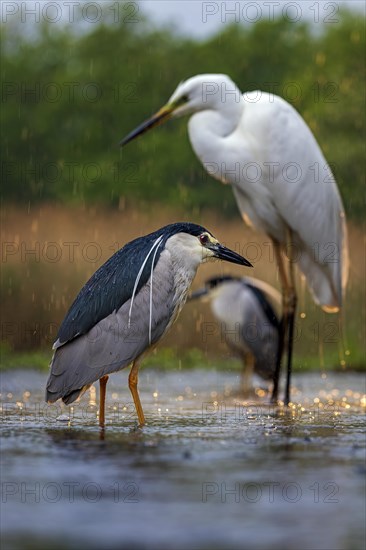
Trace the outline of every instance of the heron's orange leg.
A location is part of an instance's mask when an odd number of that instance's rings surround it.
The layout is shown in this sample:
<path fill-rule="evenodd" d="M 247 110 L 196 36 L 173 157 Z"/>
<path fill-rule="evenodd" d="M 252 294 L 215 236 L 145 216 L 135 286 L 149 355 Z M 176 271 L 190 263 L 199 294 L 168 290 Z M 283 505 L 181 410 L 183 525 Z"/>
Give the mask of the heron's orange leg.
<path fill-rule="evenodd" d="M 105 406 L 106 388 L 109 377 L 107 375 L 102 377 L 101 377 L 99 381 L 100 385 L 100 394 L 99 415 L 99 426 L 104 428 L 105 424 Z"/>
<path fill-rule="evenodd" d="M 138 392 L 137 388 L 138 380 L 138 372 L 139 366 L 137 362 L 134 362 L 131 369 L 129 376 L 129 388 L 131 392 L 134 402 L 139 422 L 139 427 L 142 427 L 145 423 L 145 419 Z"/>

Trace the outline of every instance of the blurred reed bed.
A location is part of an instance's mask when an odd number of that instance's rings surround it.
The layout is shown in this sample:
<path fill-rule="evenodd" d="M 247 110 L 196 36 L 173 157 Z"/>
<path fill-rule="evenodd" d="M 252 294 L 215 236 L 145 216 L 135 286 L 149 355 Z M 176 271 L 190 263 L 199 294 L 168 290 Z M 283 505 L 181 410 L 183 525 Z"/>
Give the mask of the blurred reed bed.
<path fill-rule="evenodd" d="M 200 268 L 193 286 L 197 289 L 208 277 L 218 274 L 246 275 L 260 278 L 279 288 L 276 265 L 268 236 L 245 227 L 238 214 L 230 220 L 212 211 L 201 211 L 188 216 L 177 209 L 161 208 L 158 204 L 146 209 L 120 206 L 119 211 L 90 207 L 69 207 L 43 204 L 29 208 L 7 206 L 2 208 L 1 335 L 3 358 L 17 352 L 37 352 L 43 350 L 51 356 L 51 347 L 62 319 L 81 287 L 97 268 L 125 243 L 169 223 L 185 220 L 203 224 L 222 242 L 241 253 L 254 264 L 253 270 L 219 262 L 209 262 Z M 295 368 L 364 368 L 365 330 L 365 238 L 360 227 L 349 225 L 350 254 L 350 276 L 342 323 L 337 315 L 326 315 L 313 303 L 302 276 L 298 273 L 297 284 L 299 300 L 295 354 Z M 225 334 L 212 315 L 208 304 L 194 302 L 186 305 L 176 324 L 161 346 L 169 363 L 181 365 L 180 357 L 205 358 L 211 361 L 224 361 L 231 356 L 225 345 Z"/>

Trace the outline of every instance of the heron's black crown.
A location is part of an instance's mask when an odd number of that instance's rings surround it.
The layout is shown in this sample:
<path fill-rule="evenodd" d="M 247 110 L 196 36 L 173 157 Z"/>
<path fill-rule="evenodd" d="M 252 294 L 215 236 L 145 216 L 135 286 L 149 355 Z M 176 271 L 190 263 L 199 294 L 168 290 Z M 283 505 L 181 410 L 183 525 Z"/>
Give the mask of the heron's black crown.
<path fill-rule="evenodd" d="M 187 233 L 194 236 L 198 236 L 204 232 L 211 233 L 202 226 L 187 222 L 180 222 L 165 226 L 154 232 L 131 241 L 118 251 L 98 269 L 84 286 L 73 303 L 61 325 L 58 334 L 59 343 L 62 344 L 76 337 L 86 333 L 101 320 L 120 308 L 127 301 L 131 298 L 137 276 L 146 258 L 157 239 L 161 238 L 161 240 L 146 262 L 137 287 L 136 294 L 146 284 L 150 275 L 153 258 L 155 267 L 168 239 L 178 233 Z"/>
<path fill-rule="evenodd" d="M 243 279 L 242 278 L 229 275 L 226 275 L 222 276 L 216 276 L 206 280 L 205 285 L 209 288 L 211 289 L 225 282 L 238 281 L 243 281 Z"/>

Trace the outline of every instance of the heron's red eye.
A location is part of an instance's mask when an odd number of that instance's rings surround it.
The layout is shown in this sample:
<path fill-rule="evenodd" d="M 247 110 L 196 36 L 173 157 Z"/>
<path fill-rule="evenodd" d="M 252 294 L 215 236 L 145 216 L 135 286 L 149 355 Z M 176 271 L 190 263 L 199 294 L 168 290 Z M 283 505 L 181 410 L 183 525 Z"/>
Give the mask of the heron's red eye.
<path fill-rule="evenodd" d="M 209 241 L 209 239 L 208 235 L 204 233 L 205 234 L 201 234 L 199 238 L 200 242 L 202 245 L 206 245 Z"/>

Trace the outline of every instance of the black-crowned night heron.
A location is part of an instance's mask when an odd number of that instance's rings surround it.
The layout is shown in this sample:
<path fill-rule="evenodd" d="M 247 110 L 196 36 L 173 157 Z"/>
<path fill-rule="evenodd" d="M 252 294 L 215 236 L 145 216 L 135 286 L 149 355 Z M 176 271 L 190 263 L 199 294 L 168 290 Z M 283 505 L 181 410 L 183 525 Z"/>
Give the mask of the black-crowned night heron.
<path fill-rule="evenodd" d="M 61 398 L 66 405 L 72 403 L 96 381 L 100 380 L 100 401 L 99 422 L 102 427 L 105 421 L 105 395 L 108 375 L 132 364 L 129 376 L 129 385 L 141 427 L 145 422 L 137 388 L 139 361 L 145 352 L 155 346 L 166 333 L 176 319 L 186 300 L 188 291 L 198 268 L 201 263 L 215 258 L 246 266 L 252 266 L 243 257 L 220 244 L 210 232 L 201 226 L 190 223 L 176 223 L 164 227 L 146 236 L 138 238 L 128 243 L 99 268 L 82 289 L 62 322 L 54 348 L 46 390 L 46 401 L 52 403 Z"/>
<path fill-rule="evenodd" d="M 205 287 L 194 292 L 190 295 L 189 300 L 199 298 L 210 301 L 211 308 L 219 324 L 215 332 L 243 362 L 242 389 L 244 395 L 249 396 L 251 388 L 251 378 L 253 371 L 267 381 L 274 381 L 278 353 L 280 321 L 274 307 L 280 308 L 280 295 L 276 289 L 260 280 L 248 277 L 218 276 L 208 279 L 205 283 Z"/>
<path fill-rule="evenodd" d="M 327 311 L 338 311 L 342 304 L 342 291 L 347 283 L 348 257 L 346 223 L 343 205 L 334 177 L 310 129 L 296 110 L 279 96 L 257 90 L 243 94 L 228 76 L 221 74 L 201 74 L 179 84 L 166 105 L 122 140 L 120 145 L 124 145 L 139 135 L 174 116 L 191 115 L 188 125 L 189 137 L 194 150 L 208 172 L 217 179 L 231 185 L 243 219 L 268 235 L 272 239 L 282 287 L 283 315 L 280 339 L 281 354 L 287 340 L 287 381 L 285 395 L 285 404 L 290 401 L 290 380 L 294 325 L 297 300 L 294 275 L 294 263 L 298 264 L 305 276 L 316 303 Z M 273 399 L 277 399 L 278 388 L 275 384 Z M 280 360 L 276 368 L 280 371 Z"/>

